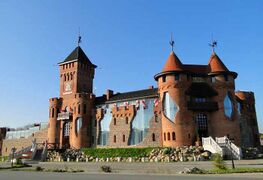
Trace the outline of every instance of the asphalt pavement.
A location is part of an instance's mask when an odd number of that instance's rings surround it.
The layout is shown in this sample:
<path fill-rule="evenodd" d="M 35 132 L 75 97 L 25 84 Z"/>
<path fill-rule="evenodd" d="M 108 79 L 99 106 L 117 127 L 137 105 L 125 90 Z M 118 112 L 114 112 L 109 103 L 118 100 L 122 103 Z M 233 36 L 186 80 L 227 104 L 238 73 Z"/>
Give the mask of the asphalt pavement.
<path fill-rule="evenodd" d="M 48 180 L 46 179 L 55 180 L 85 180 L 106 180 L 104 179 L 111 180 L 142 180 L 140 179 L 147 180 L 161 180 L 193 180 L 191 179 L 198 180 L 232 180 L 230 179 L 237 180 L 247 180 L 262 179 L 263 175 L 263 174 L 249 174 L 215 175 L 149 175 L 143 174 L 139 175 L 123 174 L 97 174 L 75 173 L 60 173 L 38 172 L 28 172 L 6 171 L 1 171 L 0 174 L 0 179 L 3 180 L 36 180 L 34 179 L 41 180 Z"/>

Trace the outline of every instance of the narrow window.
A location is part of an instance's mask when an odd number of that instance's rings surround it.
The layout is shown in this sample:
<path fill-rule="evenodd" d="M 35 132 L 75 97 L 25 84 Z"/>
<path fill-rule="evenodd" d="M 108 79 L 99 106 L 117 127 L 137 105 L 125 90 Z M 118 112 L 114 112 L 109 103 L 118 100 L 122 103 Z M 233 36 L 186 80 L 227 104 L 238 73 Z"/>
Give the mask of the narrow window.
<path fill-rule="evenodd" d="M 152 133 L 152 141 L 156 141 L 155 137 L 155 133 Z"/>
<path fill-rule="evenodd" d="M 78 104 L 78 114 L 80 114 L 80 104 Z"/>
<path fill-rule="evenodd" d="M 174 76 L 174 80 L 177 81 L 181 80 L 180 79 L 180 75 L 178 74 Z"/>
<path fill-rule="evenodd" d="M 228 75 L 224 75 L 225 80 L 227 83 L 228 79 Z"/>
<path fill-rule="evenodd" d="M 114 125 L 116 125 L 116 118 L 114 118 Z"/>
<path fill-rule="evenodd" d="M 54 108 L 52 108 L 52 119 L 54 116 Z"/>
<path fill-rule="evenodd" d="M 114 139 L 113 140 L 115 144 L 116 142 L 116 135 L 114 135 Z"/>
<path fill-rule="evenodd" d="M 175 142 L 176 138 L 175 132 L 172 132 L 172 140 L 174 140 Z"/>
<path fill-rule="evenodd" d="M 169 131 L 167 135 L 168 141 L 170 141 L 170 133 Z"/>
<path fill-rule="evenodd" d="M 154 118 L 155 118 L 155 122 L 158 122 L 158 116 L 156 112 Z"/>
<path fill-rule="evenodd" d="M 126 117 L 126 124 L 130 123 L 128 121 L 128 117 Z"/>
<path fill-rule="evenodd" d="M 214 77 L 215 76 L 211 77 L 211 82 L 214 83 L 216 82 L 216 78 Z"/>
<path fill-rule="evenodd" d="M 166 141 L 166 133 L 164 133 L 164 141 Z"/>
<path fill-rule="evenodd" d="M 162 76 L 162 82 L 166 82 L 166 76 Z"/>
<path fill-rule="evenodd" d="M 123 135 L 123 142 L 125 142 L 125 135 Z"/>
<path fill-rule="evenodd" d="M 64 81 L 66 81 L 66 74 L 64 74 Z"/>
<path fill-rule="evenodd" d="M 188 133 L 188 137 L 190 140 L 191 136 L 190 133 Z"/>
<path fill-rule="evenodd" d="M 69 65 L 69 68 L 71 68 L 71 62 Z"/>
<path fill-rule="evenodd" d="M 67 75 L 67 79 L 69 82 L 70 78 L 69 74 L 67 74 Z"/>
<path fill-rule="evenodd" d="M 84 104 L 83 109 L 83 114 L 86 114 L 86 104 Z"/>
<path fill-rule="evenodd" d="M 72 63 L 72 67 L 74 67 L 74 63 Z"/>

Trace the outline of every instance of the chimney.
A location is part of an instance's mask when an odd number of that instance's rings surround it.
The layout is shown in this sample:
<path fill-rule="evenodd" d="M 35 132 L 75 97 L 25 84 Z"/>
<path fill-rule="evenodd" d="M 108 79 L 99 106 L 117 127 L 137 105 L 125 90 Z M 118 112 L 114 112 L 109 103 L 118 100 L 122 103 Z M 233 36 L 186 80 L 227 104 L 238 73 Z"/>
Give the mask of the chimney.
<path fill-rule="evenodd" d="M 111 98 L 114 93 L 112 90 L 107 89 L 106 94 L 106 100 L 109 100 L 110 98 L 110 96 Z"/>

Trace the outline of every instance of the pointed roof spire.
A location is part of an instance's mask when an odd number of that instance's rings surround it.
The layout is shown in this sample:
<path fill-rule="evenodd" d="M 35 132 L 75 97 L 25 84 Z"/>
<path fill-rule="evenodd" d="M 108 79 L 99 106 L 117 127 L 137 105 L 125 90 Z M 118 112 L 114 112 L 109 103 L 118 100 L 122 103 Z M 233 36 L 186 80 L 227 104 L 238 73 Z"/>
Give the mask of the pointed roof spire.
<path fill-rule="evenodd" d="M 181 61 L 179 59 L 175 54 L 174 51 L 174 44 L 173 35 L 171 32 L 171 38 L 169 42 L 169 43 L 171 47 L 171 52 L 162 71 L 162 72 L 171 71 L 181 71 L 183 70 Z"/>
<path fill-rule="evenodd" d="M 210 70 L 211 73 L 218 72 L 229 72 L 229 70 L 228 69 L 217 55 L 215 52 L 213 52 L 209 60 L 209 63 L 208 63 Z"/>
<path fill-rule="evenodd" d="M 181 61 L 179 59 L 175 54 L 173 51 L 172 51 L 169 56 L 162 70 L 162 72 L 173 71 L 181 71 L 183 70 Z"/>

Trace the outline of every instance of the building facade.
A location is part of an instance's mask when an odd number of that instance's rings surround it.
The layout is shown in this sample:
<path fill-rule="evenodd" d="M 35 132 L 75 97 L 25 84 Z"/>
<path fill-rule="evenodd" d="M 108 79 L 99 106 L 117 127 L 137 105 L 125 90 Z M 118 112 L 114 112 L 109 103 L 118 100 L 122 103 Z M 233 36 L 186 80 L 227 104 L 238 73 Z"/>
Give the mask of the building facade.
<path fill-rule="evenodd" d="M 96 66 L 89 59 L 79 45 L 63 62 L 59 63 L 60 75 L 60 97 L 51 98 L 49 109 L 48 142 L 58 148 L 107 147 L 146 147 L 150 146 L 163 147 L 171 147 L 200 144 L 200 139 L 207 136 L 218 137 L 227 136 L 231 139 L 238 145 L 243 147 L 252 146 L 259 146 L 259 135 L 255 109 L 254 93 L 241 91 L 235 92 L 235 80 L 237 77 L 237 73 L 229 70 L 214 51 L 209 60 L 207 65 L 191 65 L 183 64 L 172 50 L 161 72 L 157 73 L 154 77 L 157 83 L 157 88 L 152 87 L 142 90 L 123 93 L 115 93 L 111 90 L 107 90 L 104 95 L 97 97 L 93 94 L 93 82 Z"/>

